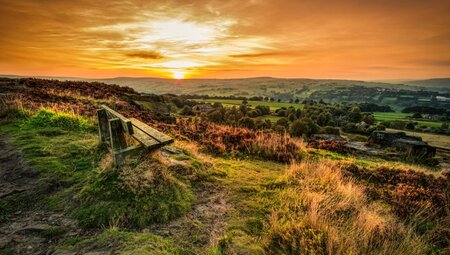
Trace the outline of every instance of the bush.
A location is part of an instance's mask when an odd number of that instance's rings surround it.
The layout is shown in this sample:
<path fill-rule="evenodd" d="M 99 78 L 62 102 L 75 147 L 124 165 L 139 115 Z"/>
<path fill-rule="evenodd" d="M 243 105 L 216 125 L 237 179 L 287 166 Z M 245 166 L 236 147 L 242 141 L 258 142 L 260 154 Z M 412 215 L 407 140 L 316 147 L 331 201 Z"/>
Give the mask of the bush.
<path fill-rule="evenodd" d="M 414 130 L 415 127 L 413 122 L 408 122 L 405 126 L 406 129 L 410 130 Z"/>
<path fill-rule="evenodd" d="M 241 118 L 238 122 L 238 124 L 239 126 L 251 129 L 254 129 L 255 127 L 255 122 L 252 118 L 248 117 L 245 117 Z"/>
<path fill-rule="evenodd" d="M 185 105 L 181 111 L 180 113 L 181 115 L 190 116 L 195 115 L 191 107 L 187 105 Z"/>
<path fill-rule="evenodd" d="M 338 127 L 326 126 L 320 129 L 322 130 L 320 132 L 324 134 L 329 134 L 340 135 L 340 129 Z"/>
<path fill-rule="evenodd" d="M 294 121 L 291 125 L 289 131 L 290 134 L 295 137 L 299 137 L 305 135 L 303 136 L 309 137 L 313 134 L 317 133 L 319 130 L 319 126 L 309 118 L 302 118 L 302 119 Z"/>

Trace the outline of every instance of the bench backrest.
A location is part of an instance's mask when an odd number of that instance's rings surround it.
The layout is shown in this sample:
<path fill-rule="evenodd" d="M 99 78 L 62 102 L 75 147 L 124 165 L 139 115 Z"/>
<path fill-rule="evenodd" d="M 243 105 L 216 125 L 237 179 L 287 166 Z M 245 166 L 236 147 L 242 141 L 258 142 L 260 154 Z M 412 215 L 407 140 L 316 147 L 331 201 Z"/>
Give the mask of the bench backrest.
<path fill-rule="evenodd" d="M 106 110 L 106 114 L 107 114 L 109 118 L 117 118 L 121 121 L 124 131 L 131 135 L 134 133 L 133 130 L 133 126 L 131 120 L 125 117 L 121 114 L 113 110 L 107 106 L 105 105 L 101 105 L 102 108 Z"/>

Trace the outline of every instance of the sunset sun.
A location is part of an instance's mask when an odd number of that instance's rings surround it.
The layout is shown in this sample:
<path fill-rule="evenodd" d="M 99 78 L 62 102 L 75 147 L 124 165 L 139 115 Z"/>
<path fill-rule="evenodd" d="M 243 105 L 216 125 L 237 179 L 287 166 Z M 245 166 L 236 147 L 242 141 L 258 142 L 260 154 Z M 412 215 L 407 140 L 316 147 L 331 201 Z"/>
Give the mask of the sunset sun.
<path fill-rule="evenodd" d="M 186 78 L 185 77 L 185 73 L 181 71 L 174 71 L 173 73 L 172 71 L 172 76 L 173 78 L 178 80 Z"/>

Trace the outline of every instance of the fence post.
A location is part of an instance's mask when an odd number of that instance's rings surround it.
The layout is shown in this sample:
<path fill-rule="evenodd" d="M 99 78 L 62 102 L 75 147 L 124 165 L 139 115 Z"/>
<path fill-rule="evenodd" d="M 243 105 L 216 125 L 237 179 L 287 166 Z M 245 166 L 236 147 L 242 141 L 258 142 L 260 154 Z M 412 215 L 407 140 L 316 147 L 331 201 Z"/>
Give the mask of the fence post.
<path fill-rule="evenodd" d="M 108 122 L 107 114 L 105 109 L 99 109 L 98 111 L 97 109 L 97 114 L 99 130 L 99 136 L 100 142 L 106 142 L 110 137 L 110 132 Z"/>
<path fill-rule="evenodd" d="M 109 120 L 109 128 L 110 138 L 114 163 L 115 166 L 119 166 L 121 162 L 122 158 L 120 151 L 121 150 L 127 147 L 122 125 L 120 119 L 116 118 Z"/>

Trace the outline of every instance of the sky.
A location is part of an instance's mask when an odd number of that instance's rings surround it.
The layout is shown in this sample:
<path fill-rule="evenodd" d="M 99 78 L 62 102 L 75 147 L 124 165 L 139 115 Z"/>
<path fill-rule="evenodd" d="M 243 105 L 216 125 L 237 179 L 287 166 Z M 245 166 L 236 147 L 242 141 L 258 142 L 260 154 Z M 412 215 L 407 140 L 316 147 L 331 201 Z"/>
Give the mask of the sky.
<path fill-rule="evenodd" d="M 71 1 L 49 0 L 0 0 L 0 74 L 43 76 L 60 76 L 95 78 L 120 77 L 210 78 L 234 78 L 267 76 L 278 77 L 328 78 L 370 80 L 421 79 L 440 77 L 450 77 L 450 1 L 398 0 L 339 0 L 333 1 L 311 0 L 235 0 L 161 1 L 141 0 Z"/>

